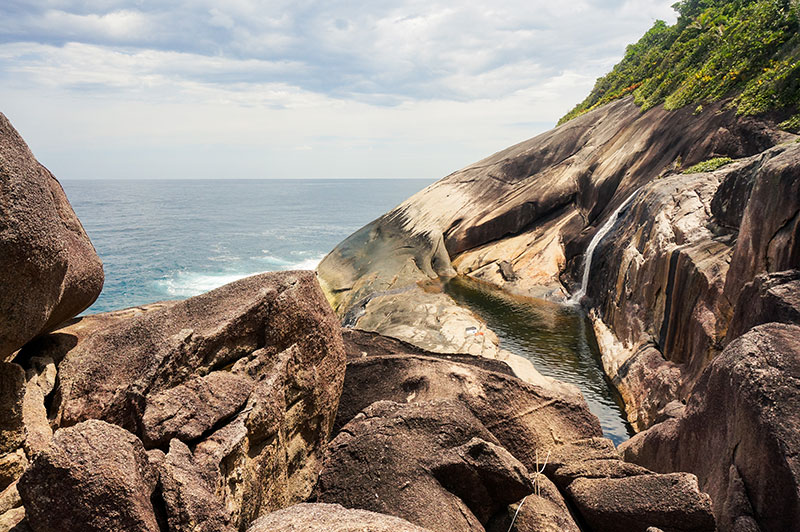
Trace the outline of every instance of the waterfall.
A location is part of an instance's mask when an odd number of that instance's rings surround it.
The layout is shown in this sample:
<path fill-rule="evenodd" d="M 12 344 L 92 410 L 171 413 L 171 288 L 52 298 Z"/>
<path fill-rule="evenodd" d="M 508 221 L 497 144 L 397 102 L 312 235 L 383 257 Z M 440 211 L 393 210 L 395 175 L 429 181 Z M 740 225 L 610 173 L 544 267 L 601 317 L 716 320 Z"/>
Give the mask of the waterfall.
<path fill-rule="evenodd" d="M 613 227 L 621 211 L 631 202 L 638 191 L 638 189 L 626 198 L 626 199 L 609 217 L 606 221 L 595 234 L 589 244 L 585 253 L 581 284 L 579 290 L 569 299 L 568 303 L 578 305 L 586 293 L 594 251 L 599 244 L 606 235 Z"/>

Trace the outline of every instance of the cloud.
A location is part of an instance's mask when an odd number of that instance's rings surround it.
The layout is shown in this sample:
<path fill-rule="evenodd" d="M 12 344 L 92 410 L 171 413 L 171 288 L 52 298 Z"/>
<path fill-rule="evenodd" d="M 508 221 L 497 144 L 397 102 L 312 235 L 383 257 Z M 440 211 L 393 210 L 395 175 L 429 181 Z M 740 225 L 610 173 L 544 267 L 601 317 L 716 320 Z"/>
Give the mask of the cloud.
<path fill-rule="evenodd" d="M 113 152 L 116 162 L 142 149 L 155 149 L 154 169 L 160 161 L 167 168 L 175 157 L 207 161 L 196 170 L 214 167 L 209 158 L 231 156 L 244 172 L 260 171 L 293 176 L 363 176 L 378 169 L 397 175 L 435 176 L 462 165 L 548 127 L 586 95 L 593 84 L 657 18 L 675 20 L 668 0 L 580 0 L 558 3 L 541 0 L 448 2 L 437 0 L 374 0 L 370 2 L 299 0 L 180 0 L 169 2 L 158 0 L 7 0 L 0 5 L 0 96 L 5 112 L 20 121 L 53 162 L 72 175 L 98 175 L 97 162 Z M 71 152 L 82 144 L 98 145 L 95 167 Z M 71 122 L 74 129 L 67 140 L 43 124 L 54 121 Z M 262 151 L 244 156 L 242 146 Z M 103 163 L 110 173 L 113 160 Z"/>

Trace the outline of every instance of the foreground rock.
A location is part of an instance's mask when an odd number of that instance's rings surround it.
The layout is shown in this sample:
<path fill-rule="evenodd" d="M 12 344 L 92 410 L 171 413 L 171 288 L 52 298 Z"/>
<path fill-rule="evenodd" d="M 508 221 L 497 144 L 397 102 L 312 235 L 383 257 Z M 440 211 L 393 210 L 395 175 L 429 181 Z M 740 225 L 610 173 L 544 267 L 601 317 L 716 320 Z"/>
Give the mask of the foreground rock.
<path fill-rule="evenodd" d="M 348 363 L 336 427 L 341 428 L 361 411 L 377 401 L 387 400 L 399 403 L 411 403 L 448 400 L 461 402 L 486 427 L 498 441 L 529 468 L 535 468 L 537 452 L 542 458 L 550 449 L 569 442 L 602 435 L 599 420 L 590 412 L 581 394 L 563 393 L 525 383 L 515 377 L 483 369 L 470 364 L 427 356 L 382 355 L 351 359 Z"/>
<path fill-rule="evenodd" d="M 0 114 L 0 288 L 0 361 L 5 359 L 31 339 L 76 315 L 93 303 L 100 293 L 104 280 L 102 264 L 56 178 L 36 160 L 23 140 L 4 115 Z"/>
<path fill-rule="evenodd" d="M 414 525 L 402 519 L 395 517 L 368 511 L 347 509 L 337 504 L 318 504 L 299 504 L 267 515 L 261 518 L 252 525 L 247 532 L 429 532 L 425 529 Z"/>
<path fill-rule="evenodd" d="M 38 360 L 59 360 L 56 390 L 41 389 L 36 397 L 42 412 L 47 404 L 54 427 L 62 429 L 97 418 L 127 430 L 145 443 L 160 479 L 155 495 L 172 530 L 215 531 L 242 529 L 261 515 L 307 499 L 315 485 L 324 447 L 330 436 L 344 375 L 345 359 L 339 324 L 326 302 L 312 272 L 280 272 L 247 278 L 185 301 L 164 303 L 80 319 L 26 346 L 17 358 L 32 369 Z M 45 374 L 32 372 L 28 384 L 46 379 Z"/>
<path fill-rule="evenodd" d="M 34 531 L 69 530 L 101 531 L 116 530 L 158 532 L 159 528 L 150 498 L 156 486 L 157 475 L 150 465 L 141 441 L 125 430 L 101 421 L 92 420 L 58 432 L 49 448 L 40 454 L 21 478 L 18 488 L 26 509 L 27 518 Z"/>
<path fill-rule="evenodd" d="M 796 389 L 800 378 L 800 326 L 766 323 L 754 328 L 731 343 L 708 367 L 697 384 L 685 409 L 679 417 L 662 422 L 620 446 L 626 459 L 657 471 L 693 471 L 699 479 L 701 489 L 710 494 L 714 502 L 714 510 L 722 530 L 792 530 L 800 520 L 800 397 Z"/>
<path fill-rule="evenodd" d="M 457 402 L 435 401 L 406 404 L 383 401 L 373 404 L 344 427 L 328 448 L 318 488 L 318 499 L 322 502 L 338 503 L 350 508 L 359 508 L 399 516 L 433 531 L 480 531 L 491 516 L 531 492 L 533 487 L 526 468 L 499 445 L 498 441 L 469 410 Z"/>

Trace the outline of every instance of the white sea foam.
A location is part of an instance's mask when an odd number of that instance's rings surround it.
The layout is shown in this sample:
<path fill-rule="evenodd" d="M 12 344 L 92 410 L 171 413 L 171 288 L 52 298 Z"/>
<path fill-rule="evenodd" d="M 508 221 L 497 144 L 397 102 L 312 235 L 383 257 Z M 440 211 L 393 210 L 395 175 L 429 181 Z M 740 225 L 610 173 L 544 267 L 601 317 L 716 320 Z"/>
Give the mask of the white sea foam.
<path fill-rule="evenodd" d="M 180 298 L 198 295 L 243 278 L 266 272 L 263 270 L 204 272 L 182 271 L 176 272 L 166 279 L 156 281 L 156 285 L 166 296 Z M 262 258 L 267 260 L 273 268 L 265 271 L 294 270 L 314 270 L 324 256 L 320 255 L 314 258 L 293 262 L 270 256 Z"/>

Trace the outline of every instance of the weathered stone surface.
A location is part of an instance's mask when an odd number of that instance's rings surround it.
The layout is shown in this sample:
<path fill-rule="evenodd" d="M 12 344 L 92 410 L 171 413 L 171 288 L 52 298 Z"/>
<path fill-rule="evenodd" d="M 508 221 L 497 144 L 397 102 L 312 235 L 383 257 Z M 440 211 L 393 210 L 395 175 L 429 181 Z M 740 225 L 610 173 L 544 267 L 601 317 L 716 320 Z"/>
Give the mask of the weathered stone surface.
<path fill-rule="evenodd" d="M 29 532 L 30 530 L 25 519 L 25 510 L 21 507 L 16 507 L 0 515 L 0 530 L 11 532 Z"/>
<path fill-rule="evenodd" d="M 533 476 L 535 486 L 534 492 L 521 501 L 507 507 L 507 511 L 497 514 L 486 526 L 487 532 L 548 532 L 579 532 L 579 528 L 571 514 L 561 494 L 556 486 L 543 475 Z"/>
<path fill-rule="evenodd" d="M 624 478 L 652 473 L 652 472 L 640 466 L 622 461 L 618 458 L 587 460 L 571 463 L 558 468 L 553 471 L 552 476 L 555 484 L 564 491 L 574 480 L 581 478 L 588 478 L 592 479 L 601 478 Z"/>
<path fill-rule="evenodd" d="M 709 365 L 696 385 L 682 414 L 637 435 L 619 447 L 626 459 L 657 471 L 689 471 L 697 475 L 701 489 L 712 497 L 717 520 L 722 530 L 731 530 L 752 518 L 762 530 L 791 530 L 800 520 L 800 396 L 797 389 L 800 378 L 800 326 L 780 324 L 766 324 L 757 326 L 735 340 Z"/>
<path fill-rule="evenodd" d="M 0 114 L 0 287 L 0 317 L 0 360 L 5 359 L 31 339 L 76 315 L 93 303 L 99 294 L 103 284 L 102 264 L 56 178 L 36 160 L 23 140 L 4 115 Z"/>
<path fill-rule="evenodd" d="M 29 525 L 37 532 L 60 530 L 104 531 L 115 530 L 159 532 L 150 498 L 156 486 L 157 475 L 150 466 L 141 441 L 133 435 L 121 428 L 101 421 L 91 420 L 57 432 L 49 448 L 38 455 L 18 483 L 18 489 L 24 504 Z"/>
<path fill-rule="evenodd" d="M 17 487 L 16 481 L 9 486 L 0 493 L 0 515 L 14 508 L 22 506 L 22 502 Z"/>
<path fill-rule="evenodd" d="M 329 445 L 318 487 L 318 500 L 399 516 L 433 531 L 482 531 L 488 513 L 518 500 L 533 489 L 525 467 L 498 447 L 498 441 L 466 407 L 457 402 L 437 401 L 403 404 L 380 400 L 373 404 L 347 424 Z"/>
<path fill-rule="evenodd" d="M 57 428 L 94 417 L 123 426 L 143 438 L 146 447 L 159 446 L 165 449 L 173 437 L 192 446 L 192 458 L 185 457 L 214 496 L 234 529 L 242 529 L 262 514 L 309 498 L 320 468 L 323 449 L 329 438 L 344 377 L 345 359 L 339 324 L 324 298 L 312 272 L 283 272 L 250 277 L 194 298 L 82 318 L 26 346 L 19 357 L 27 362 L 42 354 L 61 361 L 53 405 Z M 173 495 L 171 512 L 180 516 L 182 527 L 205 511 Z M 154 467 L 168 467 L 169 459 L 153 452 Z M 215 528 L 214 519 L 204 526 Z M 181 492 L 170 487 L 172 495 Z"/>
<path fill-rule="evenodd" d="M 144 413 L 142 417 L 143 441 L 150 446 L 160 446 L 175 438 L 185 441 L 195 440 L 220 422 L 236 413 L 245 402 L 256 383 L 248 377 L 224 371 L 215 371 L 203 377 L 194 378 L 182 384 L 146 398 Z"/>
<path fill-rule="evenodd" d="M 21 446 L 25 439 L 23 416 L 23 405 L 25 393 L 25 372 L 21 366 L 11 363 L 0 362 L 0 410 L 1 414 L 0 419 L 0 455 L 14 451 Z"/>
<path fill-rule="evenodd" d="M 737 338 L 753 327 L 761 324 L 773 322 L 800 325 L 800 270 L 790 270 L 768 274 L 757 275 L 754 280 L 744 286 L 738 298 L 733 316 L 726 337 L 727 343 Z"/>
<path fill-rule="evenodd" d="M 698 490 L 697 480 L 694 475 L 684 473 L 650 474 L 619 478 L 579 478 L 572 482 L 566 490 L 583 518 L 592 529 L 607 532 L 626 532 L 656 527 L 666 532 L 714 532 L 715 524 L 710 497 Z"/>
<path fill-rule="evenodd" d="M 22 409 L 25 437 L 24 447 L 28 456 L 33 456 L 47 448 L 53 436 L 53 431 L 50 425 L 45 404 L 45 398 L 53 389 L 55 382 L 55 366 L 52 359 L 39 359 L 40 364 L 38 370 L 36 366 L 26 371 L 26 383 Z"/>
<path fill-rule="evenodd" d="M 228 514 L 221 501 L 214 495 L 214 486 L 209 485 L 199 469 L 189 448 L 179 440 L 172 439 L 168 453 L 159 467 L 160 493 L 165 505 L 167 522 L 170 532 L 231 532 L 235 530 L 230 524 Z"/>
<path fill-rule="evenodd" d="M 298 504 L 262 517 L 251 526 L 247 532 L 430 532 L 426 529 L 422 528 L 396 517 L 363 510 L 351 509 L 346 509 L 340 505 L 319 503 L 311 504 Z"/>
<path fill-rule="evenodd" d="M 465 405 L 512 454 L 529 468 L 534 467 L 537 453 L 542 457 L 550 450 L 569 442 L 602 435 L 598 420 L 591 413 L 580 394 L 565 394 L 528 384 L 514 377 L 439 358 L 388 355 L 377 357 L 367 357 L 349 360 L 336 424 L 337 428 L 343 427 L 360 411 L 376 401 L 387 400 L 402 403 L 411 403 L 438 400 L 458 401 Z"/>
<path fill-rule="evenodd" d="M 749 200 L 743 214 L 735 249 L 731 262 L 731 267 L 725 282 L 725 295 L 734 302 L 742 288 L 758 274 L 776 272 L 800 267 L 800 145 L 793 143 L 772 150 L 777 156 L 765 158 L 758 170 Z"/>
<path fill-rule="evenodd" d="M 9 486 L 19 478 L 28 466 L 28 461 L 23 449 L 20 448 L 14 451 L 0 456 L 0 486 L 5 487 Z"/>

